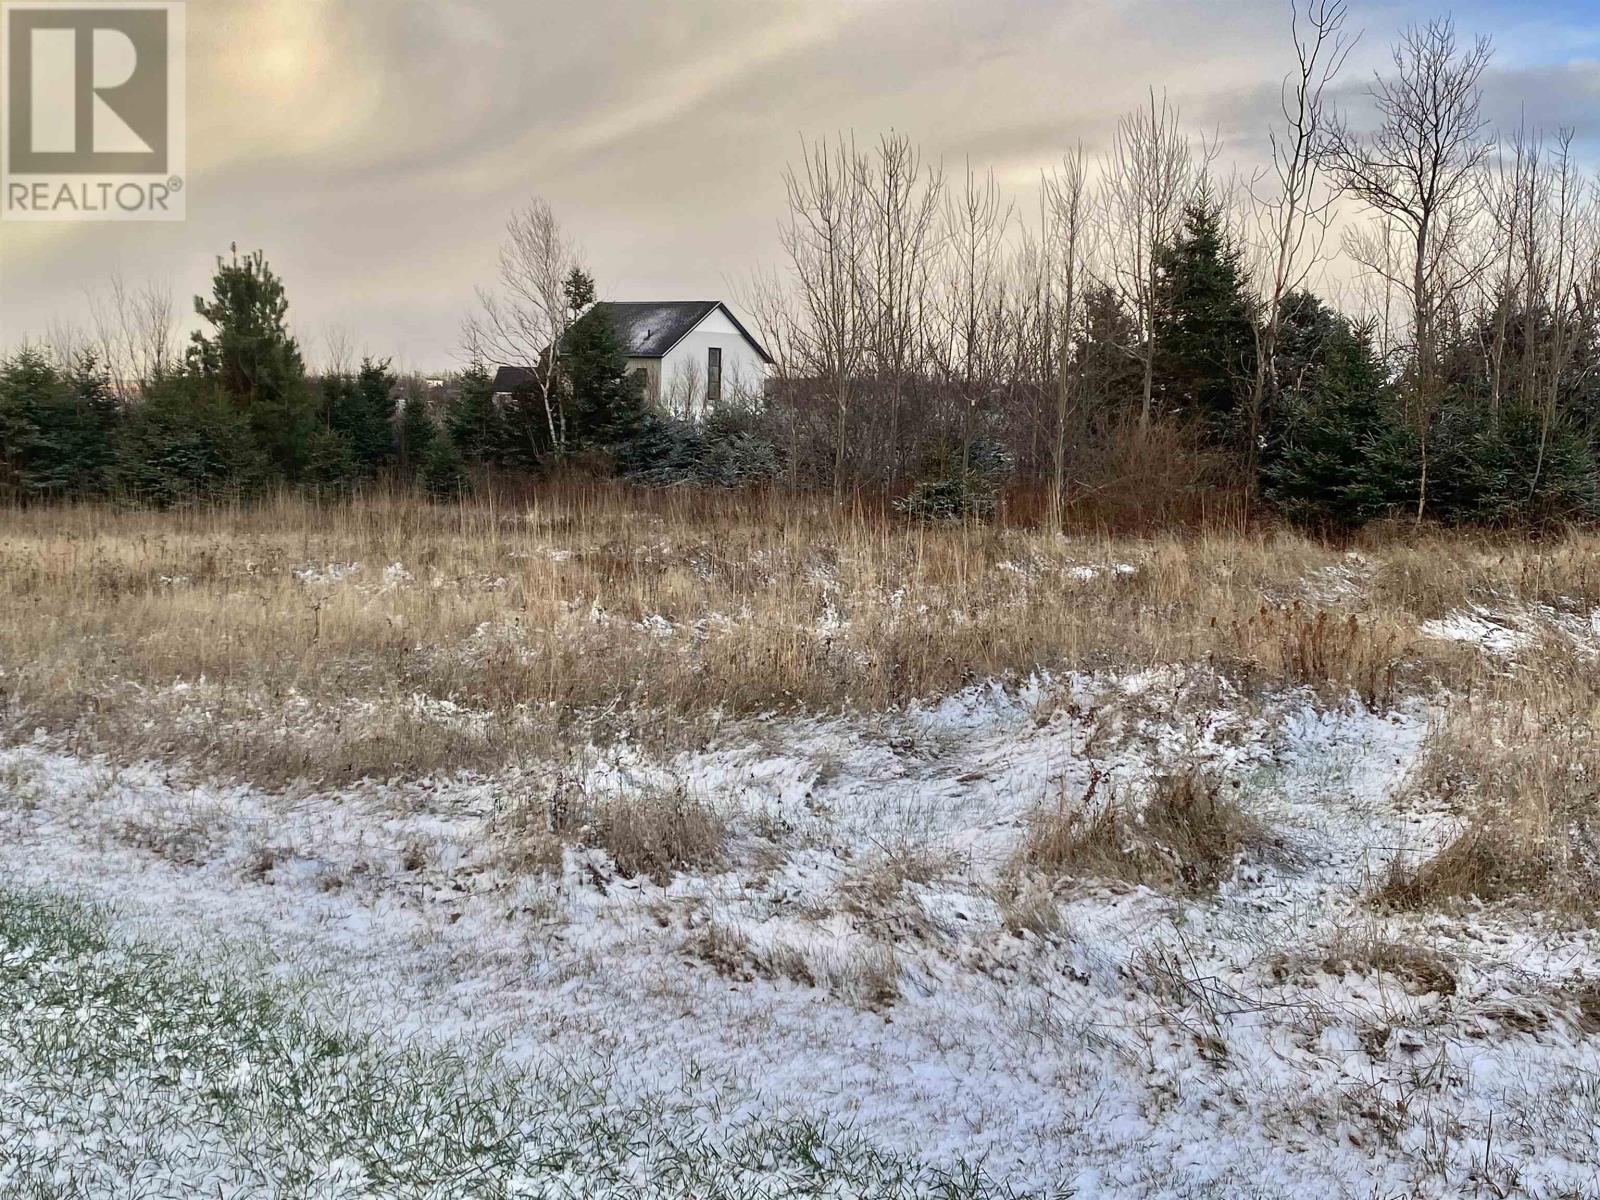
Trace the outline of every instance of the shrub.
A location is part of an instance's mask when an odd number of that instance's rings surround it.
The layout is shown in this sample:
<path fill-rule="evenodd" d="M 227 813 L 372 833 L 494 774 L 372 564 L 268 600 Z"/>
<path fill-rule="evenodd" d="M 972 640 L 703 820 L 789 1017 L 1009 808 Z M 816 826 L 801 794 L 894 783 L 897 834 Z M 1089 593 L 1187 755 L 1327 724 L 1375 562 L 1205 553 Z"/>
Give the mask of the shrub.
<path fill-rule="evenodd" d="M 989 439 L 976 439 L 968 444 L 964 454 L 958 450 L 946 450 L 933 458 L 923 479 L 916 483 L 909 494 L 896 502 L 896 507 L 906 514 L 924 519 L 945 520 L 968 518 L 988 519 L 997 512 L 1000 487 L 1012 468 L 1011 458 L 999 443 Z"/>
<path fill-rule="evenodd" d="M 715 487 L 739 487 L 769 481 L 779 476 L 783 465 L 777 449 L 761 427 L 759 417 L 741 413 L 719 411 L 699 423 L 652 414 L 642 418 L 630 440 L 618 447 L 618 472 L 631 480 L 653 486 L 689 485 Z"/>

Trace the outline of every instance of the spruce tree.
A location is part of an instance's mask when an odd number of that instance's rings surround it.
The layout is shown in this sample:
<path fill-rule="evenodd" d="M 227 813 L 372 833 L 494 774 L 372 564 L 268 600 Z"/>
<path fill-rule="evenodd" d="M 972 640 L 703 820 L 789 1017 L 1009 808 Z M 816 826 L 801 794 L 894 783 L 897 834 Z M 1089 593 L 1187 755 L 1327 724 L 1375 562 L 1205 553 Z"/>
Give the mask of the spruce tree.
<path fill-rule="evenodd" d="M 141 403 L 129 413 L 118 442 L 114 476 L 117 487 L 143 503 L 162 507 L 185 502 L 239 496 L 257 490 L 265 480 L 270 469 L 252 434 L 249 421 L 217 384 L 192 373 L 157 380 L 147 391 Z"/>
<path fill-rule="evenodd" d="M 108 486 L 120 413 L 107 376 L 92 354 L 84 354 L 66 368 L 59 367 L 38 351 L 26 348 L 0 363 L 0 489 L 17 496 L 77 496 L 99 493 Z"/>
<path fill-rule="evenodd" d="M 458 379 L 445 413 L 445 430 L 450 441 L 466 460 L 484 463 L 496 462 L 501 458 L 506 438 L 504 422 L 495 402 L 492 378 L 482 363 L 473 363 Z"/>
<path fill-rule="evenodd" d="M 427 493 L 439 499 L 457 498 L 470 490 L 470 478 L 461 451 L 451 438 L 441 437 L 434 439 L 422 456 L 419 477 Z"/>
<path fill-rule="evenodd" d="M 348 447 L 352 477 L 369 478 L 393 462 L 395 453 L 394 396 L 395 379 L 389 370 L 389 360 L 375 360 L 364 358 L 358 375 L 336 374 L 323 379 L 325 418 L 327 427 L 342 436 Z"/>
<path fill-rule="evenodd" d="M 1183 226 L 1175 242 L 1157 254 L 1158 285 L 1154 315 L 1157 351 L 1154 369 L 1157 388 L 1167 409 L 1204 416 L 1220 434 L 1238 434 L 1233 427 L 1238 401 L 1255 373 L 1256 347 L 1253 307 L 1244 280 L 1241 252 L 1225 229 L 1221 207 L 1204 194 L 1186 208 Z"/>
<path fill-rule="evenodd" d="M 375 472 L 392 464 L 395 456 L 396 379 L 391 370 L 389 359 L 375 360 L 367 356 L 363 361 L 356 379 L 356 390 L 360 400 L 360 424 L 350 435 L 353 452 L 358 465 L 367 472 Z"/>
<path fill-rule="evenodd" d="M 603 307 L 588 312 L 568 333 L 562 358 L 565 379 L 571 400 L 573 442 L 580 446 L 608 447 L 628 442 L 638 433 L 644 413 L 643 381 L 629 369 L 613 324 Z"/>
<path fill-rule="evenodd" d="M 1280 377 L 1287 385 L 1280 401 L 1283 414 L 1262 469 L 1268 498 L 1294 518 L 1314 524 L 1352 527 L 1404 505 L 1414 493 L 1414 450 L 1410 433 L 1390 393 L 1383 366 L 1373 349 L 1369 330 L 1354 328 L 1319 302 L 1303 297 L 1298 299 L 1295 319 L 1283 322 L 1287 336 L 1280 339 Z"/>
<path fill-rule="evenodd" d="M 399 421 L 399 452 L 403 468 L 412 475 L 419 472 L 425 454 L 439 434 L 438 426 L 431 413 L 425 398 L 419 391 L 413 390 L 406 398 Z"/>

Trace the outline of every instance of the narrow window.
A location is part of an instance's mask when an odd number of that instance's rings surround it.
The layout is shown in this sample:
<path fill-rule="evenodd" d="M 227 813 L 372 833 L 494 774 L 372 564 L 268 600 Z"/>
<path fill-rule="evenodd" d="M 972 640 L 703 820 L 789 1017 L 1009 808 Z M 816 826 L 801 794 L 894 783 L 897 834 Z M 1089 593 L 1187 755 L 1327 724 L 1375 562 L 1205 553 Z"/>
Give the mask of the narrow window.
<path fill-rule="evenodd" d="M 722 352 L 720 348 L 713 347 L 708 350 L 707 377 L 707 405 L 713 405 L 720 403 L 722 383 Z"/>

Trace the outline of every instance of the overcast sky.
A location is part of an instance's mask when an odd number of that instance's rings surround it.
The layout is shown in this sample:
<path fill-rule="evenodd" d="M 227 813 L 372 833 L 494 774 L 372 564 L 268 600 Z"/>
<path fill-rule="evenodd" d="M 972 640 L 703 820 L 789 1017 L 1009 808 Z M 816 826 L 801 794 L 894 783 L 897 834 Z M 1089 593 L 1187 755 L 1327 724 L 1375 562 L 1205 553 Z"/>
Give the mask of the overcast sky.
<path fill-rule="evenodd" d="M 83 320 L 84 293 L 117 272 L 130 282 L 167 280 L 185 308 L 228 243 L 263 249 L 288 284 L 293 326 L 314 360 L 339 330 L 355 351 L 392 356 L 402 368 L 456 367 L 460 323 L 491 274 L 505 217 L 529 194 L 545 195 L 585 252 L 604 294 L 612 298 L 719 298 L 759 263 L 776 261 L 783 169 L 805 137 L 847 130 L 868 138 L 892 126 L 920 141 L 928 157 L 990 166 L 1019 194 L 1074 141 L 1103 146 L 1119 113 L 1137 103 L 1149 85 L 1166 88 L 1193 127 L 1222 134 L 1225 157 L 1257 158 L 1290 56 L 1285 0 L 584 0 L 196 0 L 189 4 L 188 221 L 170 224 L 0 224 L 0 346 L 42 333 L 53 320 Z M 1600 160 L 1600 19 L 1591 0 L 1534 5 L 1507 0 L 1454 8 L 1462 32 L 1491 34 L 1499 48 L 1487 90 L 1494 118 L 1579 125 L 1585 157 Z M 1353 3 L 1351 25 L 1367 31 L 1344 81 L 1359 88 L 1403 23 L 1440 12 L 1438 5 Z"/>

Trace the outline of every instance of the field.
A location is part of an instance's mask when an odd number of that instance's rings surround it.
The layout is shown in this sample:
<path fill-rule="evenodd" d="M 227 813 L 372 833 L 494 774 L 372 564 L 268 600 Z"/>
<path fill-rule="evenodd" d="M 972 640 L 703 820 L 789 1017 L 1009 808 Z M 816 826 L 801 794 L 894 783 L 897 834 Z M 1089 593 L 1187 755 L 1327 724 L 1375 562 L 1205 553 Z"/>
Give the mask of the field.
<path fill-rule="evenodd" d="M 572 485 L 525 504 L 430 506 L 397 498 L 154 514 L 87 505 L 6 512 L 0 555 L 0 1195 L 57 1196 L 1600 1196 L 1600 723 L 1600 538 L 1581 532 L 1526 538 L 1389 529 L 1337 546 L 1277 528 L 1213 528 L 1140 537 L 908 522 L 874 509 L 777 494 L 710 496 Z"/>

